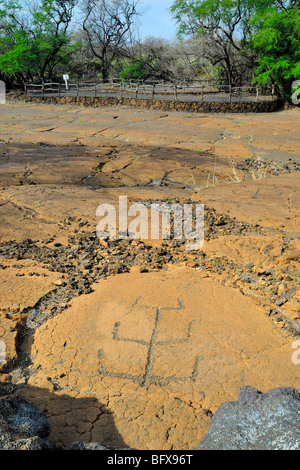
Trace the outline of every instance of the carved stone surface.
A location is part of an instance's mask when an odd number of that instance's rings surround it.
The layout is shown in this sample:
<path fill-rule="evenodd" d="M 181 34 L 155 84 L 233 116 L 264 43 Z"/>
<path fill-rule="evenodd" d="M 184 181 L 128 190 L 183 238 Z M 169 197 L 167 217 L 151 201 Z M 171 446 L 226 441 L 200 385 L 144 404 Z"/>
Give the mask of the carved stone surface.
<path fill-rule="evenodd" d="M 254 302 L 233 289 L 222 286 L 202 272 L 186 268 L 176 268 L 166 272 L 121 274 L 93 285 L 93 292 L 73 300 L 70 308 L 37 329 L 30 351 L 33 362 L 25 396 L 47 412 L 52 430 L 49 441 L 65 446 L 75 441 L 98 442 L 105 446 L 141 449 L 194 449 L 209 428 L 211 416 L 222 404 L 234 398 L 242 386 L 255 385 L 264 390 L 284 384 L 298 387 L 296 367 L 291 360 L 292 348 L 289 340 L 279 334 L 274 324 Z"/>

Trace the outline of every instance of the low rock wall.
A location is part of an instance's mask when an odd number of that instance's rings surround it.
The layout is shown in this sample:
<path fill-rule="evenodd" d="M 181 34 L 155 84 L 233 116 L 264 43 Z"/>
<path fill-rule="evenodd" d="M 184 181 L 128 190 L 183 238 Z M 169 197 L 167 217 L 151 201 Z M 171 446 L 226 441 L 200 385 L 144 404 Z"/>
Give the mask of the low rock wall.
<path fill-rule="evenodd" d="M 124 106 L 169 111 L 175 111 L 201 113 L 255 113 L 274 112 L 280 107 L 280 100 L 253 102 L 232 102 L 184 101 L 173 101 L 167 100 L 124 98 L 116 97 L 94 97 L 60 96 L 28 97 L 24 98 L 28 102 L 38 102 L 61 105 L 75 105 L 92 107 L 113 106 Z"/>

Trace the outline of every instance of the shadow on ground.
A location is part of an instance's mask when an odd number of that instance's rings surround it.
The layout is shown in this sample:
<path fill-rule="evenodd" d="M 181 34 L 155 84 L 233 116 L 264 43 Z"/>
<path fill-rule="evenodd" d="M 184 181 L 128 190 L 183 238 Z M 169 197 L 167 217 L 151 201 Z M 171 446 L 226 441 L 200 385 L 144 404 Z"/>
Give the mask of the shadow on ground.
<path fill-rule="evenodd" d="M 50 443 L 55 443 L 56 448 L 63 448 L 76 441 L 81 441 L 85 443 L 96 442 L 104 446 L 122 449 L 128 448 L 127 444 L 124 442 L 115 425 L 113 415 L 104 404 L 94 397 L 78 398 L 66 394 L 63 390 L 53 393 L 49 390 L 35 387 L 24 387 L 15 391 L 13 394 L 21 396 L 36 406 L 44 413 L 50 424 L 51 430 L 49 438 Z M 6 386 L 0 381 L 0 390 L 2 395 Z M 55 391 L 55 384 L 53 388 Z"/>

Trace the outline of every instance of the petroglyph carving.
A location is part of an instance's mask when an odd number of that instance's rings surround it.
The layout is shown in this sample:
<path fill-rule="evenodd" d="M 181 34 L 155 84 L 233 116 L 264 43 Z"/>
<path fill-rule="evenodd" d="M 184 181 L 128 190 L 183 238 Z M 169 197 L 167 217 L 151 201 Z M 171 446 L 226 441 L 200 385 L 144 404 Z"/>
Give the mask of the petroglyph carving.
<path fill-rule="evenodd" d="M 167 377 L 163 377 L 157 376 L 152 373 L 154 364 L 155 363 L 154 352 L 157 346 L 165 346 L 175 344 L 181 344 L 190 342 L 193 326 L 193 322 L 190 322 L 187 329 L 185 337 L 180 339 L 176 338 L 166 341 L 158 341 L 159 328 L 162 316 L 162 311 L 179 311 L 185 308 L 183 303 L 178 298 L 178 307 L 173 308 L 171 307 L 164 308 L 158 307 L 141 306 L 139 307 L 156 310 L 155 318 L 155 322 L 150 341 L 128 338 L 120 335 L 121 323 L 119 322 L 115 323 L 112 333 L 112 337 L 114 341 L 136 343 L 141 345 L 147 347 L 147 359 L 146 361 L 143 375 L 139 376 L 135 376 L 128 373 L 121 373 L 107 370 L 104 363 L 105 356 L 103 350 L 99 349 L 98 354 L 100 361 L 100 368 L 99 373 L 104 376 L 108 377 L 112 377 L 130 380 L 138 383 L 143 387 L 144 387 L 154 384 L 163 386 L 171 382 L 185 382 L 190 381 L 195 382 L 198 374 L 198 367 L 199 357 L 196 356 L 191 374 L 178 377 L 174 375 Z"/>

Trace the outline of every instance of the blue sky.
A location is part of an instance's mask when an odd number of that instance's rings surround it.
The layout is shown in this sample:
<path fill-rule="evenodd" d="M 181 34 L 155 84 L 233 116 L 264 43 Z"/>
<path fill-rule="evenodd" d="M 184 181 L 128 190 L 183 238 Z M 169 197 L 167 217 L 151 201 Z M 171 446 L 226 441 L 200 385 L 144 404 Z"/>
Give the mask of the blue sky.
<path fill-rule="evenodd" d="M 142 40 L 149 36 L 161 37 L 167 39 L 171 39 L 175 37 L 176 33 L 176 25 L 167 10 L 172 5 L 174 0 L 140 0 L 139 11 L 144 12 L 139 18 L 139 35 Z M 21 0 L 21 3 L 25 6 L 27 1 L 30 5 L 30 0 Z"/>
<path fill-rule="evenodd" d="M 176 25 L 167 10 L 172 4 L 174 0 L 141 0 L 140 9 L 147 10 L 142 15 L 139 20 L 140 24 L 139 31 L 141 40 L 146 38 L 144 37 L 151 36 L 162 37 L 168 39 L 172 39 L 176 34 Z"/>

